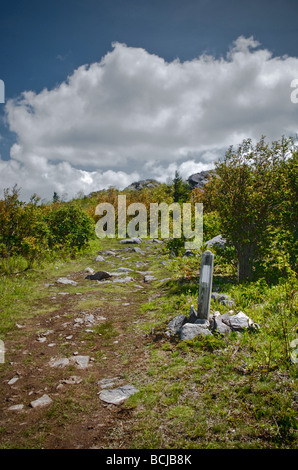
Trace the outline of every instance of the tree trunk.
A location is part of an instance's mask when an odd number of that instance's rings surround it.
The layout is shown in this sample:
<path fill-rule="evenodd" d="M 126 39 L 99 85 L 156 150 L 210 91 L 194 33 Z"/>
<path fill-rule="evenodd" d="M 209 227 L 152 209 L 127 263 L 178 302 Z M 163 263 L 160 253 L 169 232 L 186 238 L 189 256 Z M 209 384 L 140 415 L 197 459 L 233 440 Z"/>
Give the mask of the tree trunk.
<path fill-rule="evenodd" d="M 253 272 L 253 267 L 255 248 L 253 245 L 247 244 L 249 245 L 242 245 L 238 247 L 238 280 L 239 282 L 244 281 L 248 281 L 252 280 Z"/>

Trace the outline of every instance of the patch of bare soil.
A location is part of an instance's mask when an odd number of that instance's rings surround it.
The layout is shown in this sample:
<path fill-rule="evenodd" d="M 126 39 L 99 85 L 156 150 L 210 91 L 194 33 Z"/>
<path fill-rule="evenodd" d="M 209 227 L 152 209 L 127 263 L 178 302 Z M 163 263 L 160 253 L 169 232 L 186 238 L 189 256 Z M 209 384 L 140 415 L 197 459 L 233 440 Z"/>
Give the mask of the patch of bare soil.
<path fill-rule="evenodd" d="M 151 284 L 144 282 L 142 274 L 129 272 L 125 274 L 134 277 L 133 282 L 96 281 L 85 280 L 86 272 L 69 273 L 68 278 L 76 281 L 79 292 L 50 280 L 48 298 L 42 302 L 41 309 L 50 311 L 26 320 L 25 311 L 22 326 L 10 335 L 5 343 L 7 360 L 0 371 L 0 393 L 2 398 L 0 406 L 0 448 L 41 448 L 50 449 L 129 448 L 133 433 L 134 411 L 124 403 L 116 405 L 106 403 L 98 397 L 105 384 L 102 379 L 112 379 L 110 389 L 127 384 L 127 374 L 132 370 L 146 370 L 147 344 L 153 340 L 137 328 L 140 321 L 139 308 L 142 303 L 147 302 Z M 47 405 L 34 407 L 33 402 L 45 395 L 52 401 Z M 120 258 L 110 257 L 109 271 L 123 263 Z M 135 254 L 130 262 L 136 263 L 139 255 Z M 147 244 L 147 253 L 151 252 L 151 246 Z M 142 260 L 147 260 L 143 254 Z"/>

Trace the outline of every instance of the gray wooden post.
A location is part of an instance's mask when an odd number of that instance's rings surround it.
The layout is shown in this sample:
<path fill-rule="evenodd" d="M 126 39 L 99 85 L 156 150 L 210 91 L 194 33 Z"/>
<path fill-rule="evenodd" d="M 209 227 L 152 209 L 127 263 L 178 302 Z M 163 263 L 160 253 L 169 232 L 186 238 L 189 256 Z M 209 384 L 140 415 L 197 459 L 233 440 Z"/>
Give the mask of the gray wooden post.
<path fill-rule="evenodd" d="M 211 295 L 212 289 L 213 271 L 214 255 L 211 251 L 207 250 L 202 255 L 201 265 L 200 272 L 199 289 L 198 306 L 197 314 L 198 318 L 203 319 L 208 319 L 210 308 Z"/>

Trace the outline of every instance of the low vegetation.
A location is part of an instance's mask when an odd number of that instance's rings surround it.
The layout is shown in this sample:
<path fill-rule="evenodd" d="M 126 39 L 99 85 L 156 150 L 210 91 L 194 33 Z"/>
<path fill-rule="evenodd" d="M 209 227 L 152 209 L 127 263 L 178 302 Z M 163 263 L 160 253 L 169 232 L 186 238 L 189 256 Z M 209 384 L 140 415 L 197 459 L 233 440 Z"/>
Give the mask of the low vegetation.
<path fill-rule="evenodd" d="M 50 203 L 41 203 L 36 195 L 27 203 L 20 201 L 18 189 L 6 190 L 0 204 L 0 340 L 19 338 L 19 349 L 26 339 L 16 325 L 57 311 L 56 301 L 49 302 L 45 282 L 72 272 L 81 272 L 99 250 L 120 247 L 117 240 L 99 240 L 94 237 L 95 207 L 99 202 L 109 202 L 115 206 L 117 226 L 117 195 L 126 194 L 126 203 L 141 202 L 148 208 L 151 202 L 199 202 L 204 204 L 204 245 L 189 257 L 184 257 L 184 239 L 171 238 L 160 245 L 148 241 L 145 259 L 157 280 L 146 286 L 146 295 L 127 286 L 105 286 L 102 298 L 92 287 L 65 287 L 72 298 L 67 314 L 71 318 L 82 310 L 89 313 L 108 304 L 111 310 L 127 308 L 128 324 L 113 317 L 95 327 L 95 336 L 88 332 L 81 334 L 86 352 L 89 346 L 95 359 L 100 365 L 109 347 L 113 352 L 115 361 L 125 369 L 124 376 L 140 390 L 120 407 L 130 417 L 122 428 L 114 424 L 106 430 L 105 447 L 116 448 L 120 444 L 127 448 L 296 448 L 298 396 L 297 383 L 297 356 L 293 341 L 298 338 L 297 311 L 297 153 L 292 149 L 292 141 L 284 139 L 270 145 L 263 139 L 255 146 L 245 140 L 236 151 L 230 148 L 222 162 L 218 162 L 203 190 L 196 188 L 191 191 L 177 173 L 171 183 L 120 191 L 110 188 L 64 203 L 56 193 Z M 235 301 L 234 313 L 242 311 L 261 327 L 256 331 L 208 336 L 187 341 L 165 335 L 166 324 L 178 314 L 189 315 L 190 305 L 197 305 L 200 256 L 207 247 L 205 242 L 220 234 L 227 240 L 224 247 L 210 246 L 215 255 L 213 290 L 230 295 Z M 84 382 L 82 404 L 78 391 L 74 400 L 67 394 L 68 406 L 60 397 L 46 413 L 42 436 L 27 430 L 28 441 L 4 439 L 2 447 L 47 446 L 47 437 L 58 423 L 65 434 L 70 420 L 80 419 L 95 406 L 85 400 L 97 400 L 92 373 Z M 228 312 L 230 308 L 212 300 L 211 311 Z M 130 268 L 138 255 L 134 253 L 124 266 Z M 118 346 L 119 333 L 128 338 L 126 343 Z M 70 346 L 59 340 L 60 351 L 68 351 Z M 116 303 L 125 297 L 125 308 Z M 5 426 L 2 422 L 1 435 L 5 435 Z M 4 372 L 10 365 L 0 365 Z M 98 345 L 99 337 L 104 351 Z M 105 264 L 108 271 L 112 264 Z M 33 361 L 28 355 L 24 360 Z"/>

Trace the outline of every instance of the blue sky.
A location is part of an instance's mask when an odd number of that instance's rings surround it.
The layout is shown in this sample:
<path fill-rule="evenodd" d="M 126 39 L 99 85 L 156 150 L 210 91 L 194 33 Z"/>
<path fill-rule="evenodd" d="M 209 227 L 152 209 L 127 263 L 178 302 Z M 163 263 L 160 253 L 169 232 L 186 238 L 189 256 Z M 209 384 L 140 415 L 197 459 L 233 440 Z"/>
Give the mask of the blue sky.
<path fill-rule="evenodd" d="M 298 35 L 297 21 L 298 3 L 294 0 L 231 1 L 209 0 L 65 0 L 46 2 L 34 0 L 2 0 L 0 20 L 0 77 L 5 83 L 5 104 L 0 104 L 0 191 L 18 182 L 26 198 L 35 191 L 43 198 L 50 198 L 54 191 L 73 197 L 79 191 L 86 193 L 111 185 L 122 187 L 139 178 L 154 177 L 162 182 L 177 169 L 186 177 L 192 173 L 210 167 L 230 144 L 235 144 L 245 137 L 259 138 L 263 133 L 270 139 L 278 139 L 283 134 L 294 134 L 297 128 L 298 106 L 290 102 L 291 80 L 298 77 L 297 53 Z"/>

